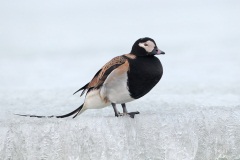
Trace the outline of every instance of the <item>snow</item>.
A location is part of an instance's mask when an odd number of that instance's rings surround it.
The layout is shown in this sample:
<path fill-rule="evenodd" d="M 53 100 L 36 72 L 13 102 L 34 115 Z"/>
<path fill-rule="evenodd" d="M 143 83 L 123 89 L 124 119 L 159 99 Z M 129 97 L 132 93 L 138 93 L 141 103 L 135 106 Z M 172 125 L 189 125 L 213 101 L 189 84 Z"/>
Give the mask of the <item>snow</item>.
<path fill-rule="evenodd" d="M 109 0 L 84 2 L 80 1 L 53 0 L 33 1 L 28 0 L 20 1 L 0 1 L 0 128 L 0 159 L 67 159 L 71 160 L 94 159 L 138 159 L 197 160 L 240 160 L 240 78 L 239 74 L 240 66 L 240 23 L 238 19 L 240 2 L 236 0 L 230 1 L 175 1 L 122 1 L 114 2 Z M 164 74 L 158 85 L 145 97 L 127 104 L 128 111 L 137 111 L 141 112 L 133 119 L 126 117 L 115 118 L 112 107 L 96 110 L 88 110 L 75 119 L 45 119 L 18 117 L 13 114 L 61 115 L 70 112 L 82 104 L 83 98 L 71 94 L 87 83 L 103 64 L 115 56 L 128 53 L 136 39 L 145 36 L 154 38 L 161 50 L 166 51 L 165 55 L 158 56 L 164 66 Z"/>

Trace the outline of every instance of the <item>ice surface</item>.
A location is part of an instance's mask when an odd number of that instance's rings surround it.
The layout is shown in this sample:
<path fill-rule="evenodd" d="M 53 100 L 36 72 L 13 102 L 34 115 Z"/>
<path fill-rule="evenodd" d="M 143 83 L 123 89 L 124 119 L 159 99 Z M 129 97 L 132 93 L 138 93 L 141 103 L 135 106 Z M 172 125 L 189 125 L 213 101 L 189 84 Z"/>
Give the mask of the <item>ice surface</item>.
<path fill-rule="evenodd" d="M 0 160 L 41 160 L 45 159 L 74 160 L 96 159 L 147 160 L 240 160 L 240 47 L 239 1 L 189 1 L 128 1 L 124 0 L 116 2 L 106 0 L 102 1 L 80 1 L 52 0 L 32 1 L 28 0 L 20 1 L 0 1 L 0 4 L 0 126 Z M 75 119 L 45 119 L 18 117 L 13 113 L 47 115 L 59 115 L 68 113 L 82 104 L 83 98 L 71 94 L 87 83 L 103 64 L 115 56 L 128 53 L 134 41 L 142 36 L 148 36 L 155 39 L 160 49 L 167 53 L 163 56 L 159 56 L 164 68 L 164 75 L 159 84 L 146 96 L 136 101 L 126 104 L 129 111 L 138 111 L 142 113 L 133 119 L 126 117 L 115 118 L 113 108 L 109 107 L 99 110 L 88 110 Z"/>
<path fill-rule="evenodd" d="M 193 108 L 188 107 L 155 113 L 144 112 L 139 116 L 134 119 L 126 118 L 128 117 L 115 118 L 111 115 L 107 116 L 98 115 L 92 116 L 82 116 L 76 120 L 57 120 L 53 119 L 49 120 L 23 119 L 17 118 L 1 126 L 3 138 L 1 148 L 1 157 L 13 159 L 195 159 L 208 159 L 225 157 L 229 159 L 239 158 L 240 137 L 239 136 L 240 132 L 239 127 L 240 122 L 239 118 L 240 114 L 239 107 L 232 107 L 229 109 L 214 106 L 207 109 L 197 107 Z"/>

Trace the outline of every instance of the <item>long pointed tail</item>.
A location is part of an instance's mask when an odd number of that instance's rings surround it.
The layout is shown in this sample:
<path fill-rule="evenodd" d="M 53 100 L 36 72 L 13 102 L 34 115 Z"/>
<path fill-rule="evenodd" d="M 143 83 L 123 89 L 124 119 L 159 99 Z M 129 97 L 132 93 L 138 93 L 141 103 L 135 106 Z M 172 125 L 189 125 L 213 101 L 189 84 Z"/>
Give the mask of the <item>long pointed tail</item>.
<path fill-rule="evenodd" d="M 55 115 L 49 116 L 44 116 L 32 115 L 28 115 L 16 114 L 14 115 L 29 117 L 44 118 L 55 118 L 53 117 L 58 118 L 65 118 L 70 116 L 74 114 L 76 114 L 72 117 L 74 118 L 82 111 L 84 111 L 82 109 L 84 105 L 83 103 L 82 105 L 73 111 L 67 114 L 58 116 L 53 116 Z"/>

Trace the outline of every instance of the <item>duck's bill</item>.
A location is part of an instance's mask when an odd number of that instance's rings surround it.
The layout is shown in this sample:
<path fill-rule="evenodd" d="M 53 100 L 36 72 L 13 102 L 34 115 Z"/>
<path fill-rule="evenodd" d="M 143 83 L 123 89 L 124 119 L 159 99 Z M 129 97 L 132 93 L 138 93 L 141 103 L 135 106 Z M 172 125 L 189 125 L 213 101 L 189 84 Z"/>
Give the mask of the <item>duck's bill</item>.
<path fill-rule="evenodd" d="M 151 53 L 149 54 L 153 55 L 157 55 L 164 54 L 166 53 L 164 52 L 156 47 L 155 47 Z"/>

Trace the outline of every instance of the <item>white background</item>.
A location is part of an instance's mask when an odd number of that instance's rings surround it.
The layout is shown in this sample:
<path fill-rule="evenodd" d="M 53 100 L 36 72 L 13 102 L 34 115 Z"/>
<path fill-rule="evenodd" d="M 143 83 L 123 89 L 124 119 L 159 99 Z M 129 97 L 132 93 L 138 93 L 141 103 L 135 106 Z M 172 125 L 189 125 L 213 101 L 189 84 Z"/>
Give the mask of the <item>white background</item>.
<path fill-rule="evenodd" d="M 183 0 L 159 1 L 126 0 L 118 1 L 102 0 L 81 1 L 73 0 L 25 0 L 21 1 L 13 0 L 8 1 L 0 0 L 0 151 L 0 158 L 5 159 L 170 159 L 175 160 L 204 159 L 240 159 L 240 72 L 240 23 L 239 19 L 240 11 L 240 2 L 236 0 L 228 1 L 224 0 L 200 1 Z M 166 54 L 159 56 L 164 68 L 164 73 L 161 81 L 148 95 L 127 105 L 129 111 L 139 110 L 141 114 L 132 119 L 127 117 L 115 118 L 113 110 L 109 107 L 99 110 L 88 110 L 75 119 L 42 119 L 17 117 L 13 113 L 48 115 L 60 115 L 70 112 L 82 104 L 83 98 L 71 94 L 87 83 L 93 76 L 107 61 L 116 56 L 130 52 L 132 45 L 137 39 L 146 36 L 151 37 Z"/>

